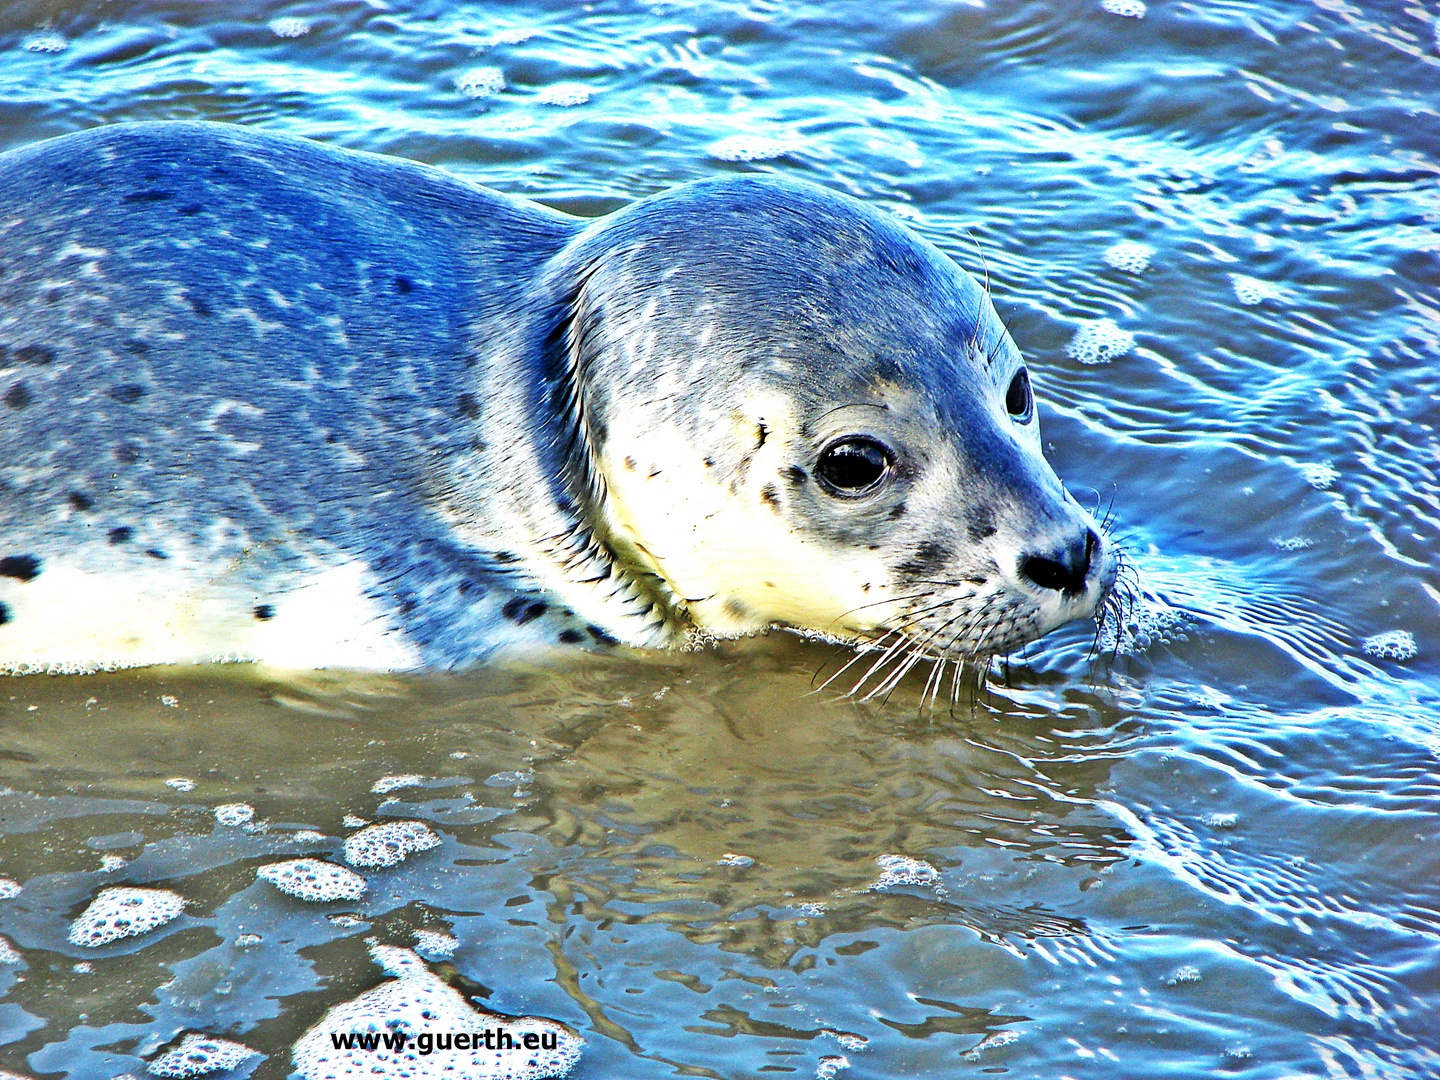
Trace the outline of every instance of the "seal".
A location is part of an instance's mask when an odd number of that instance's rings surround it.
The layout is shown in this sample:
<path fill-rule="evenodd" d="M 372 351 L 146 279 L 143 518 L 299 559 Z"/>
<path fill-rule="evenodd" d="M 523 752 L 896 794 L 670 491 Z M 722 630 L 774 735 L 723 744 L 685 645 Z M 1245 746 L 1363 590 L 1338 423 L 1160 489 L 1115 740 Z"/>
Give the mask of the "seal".
<path fill-rule="evenodd" d="M 942 662 L 1004 652 L 1097 609 L 1116 574 L 1115 549 L 1043 460 L 1028 370 L 982 288 L 937 248 L 874 208 L 817 186 L 755 174 L 700 180 L 588 221 L 468 184 L 433 167 L 228 125 L 172 122 L 105 126 L 0 154 L 0 671 L 84 671 L 163 662 L 254 659 L 294 667 L 451 668 L 515 647 L 665 645 L 784 626 Z"/>

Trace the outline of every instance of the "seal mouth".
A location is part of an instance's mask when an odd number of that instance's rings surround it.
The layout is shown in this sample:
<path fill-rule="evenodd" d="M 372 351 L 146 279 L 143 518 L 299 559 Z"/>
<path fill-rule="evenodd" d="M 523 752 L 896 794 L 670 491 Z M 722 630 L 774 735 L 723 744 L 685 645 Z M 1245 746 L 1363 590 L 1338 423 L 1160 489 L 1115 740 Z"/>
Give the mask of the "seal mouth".
<path fill-rule="evenodd" d="M 1089 579 L 1082 586 L 1053 590 L 1059 593 L 1058 612 L 1047 612 L 1031 598 L 1004 586 L 985 591 L 968 582 L 940 581 L 910 582 L 930 588 L 908 599 L 905 609 L 894 621 L 870 633 L 844 639 L 830 638 L 851 648 L 855 654 L 814 689 L 815 694 L 838 684 L 841 696 L 863 702 L 887 697 L 913 672 L 929 667 L 921 692 L 920 708 L 934 707 L 944 693 L 953 709 L 966 689 L 982 689 L 993 670 L 992 661 L 1040 638 L 1059 626 L 1086 615 L 1094 617 L 1096 630 L 1087 656 L 1093 660 L 1108 629 L 1125 622 L 1133 605 L 1137 586 L 1134 570 L 1121 547 L 1108 537 L 1102 524 Z"/>

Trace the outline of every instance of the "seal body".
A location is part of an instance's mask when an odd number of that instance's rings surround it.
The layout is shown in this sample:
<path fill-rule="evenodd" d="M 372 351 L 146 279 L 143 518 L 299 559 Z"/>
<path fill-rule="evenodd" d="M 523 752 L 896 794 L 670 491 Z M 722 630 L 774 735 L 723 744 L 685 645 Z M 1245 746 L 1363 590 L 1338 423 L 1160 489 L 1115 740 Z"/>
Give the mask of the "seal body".
<path fill-rule="evenodd" d="M 291 666 L 456 667 L 508 647 L 676 643 L 698 629 L 726 635 L 781 624 L 859 640 L 895 635 L 920 652 L 956 656 L 1003 651 L 1095 608 L 1115 571 L 1112 550 L 1041 459 L 1025 368 L 981 289 L 934 247 L 860 203 L 810 186 L 757 176 L 700 181 L 589 222 L 466 184 L 430 167 L 224 125 L 161 122 L 101 128 L 0 154 L 0 671 L 77 670 L 201 659 L 259 659 Z"/>

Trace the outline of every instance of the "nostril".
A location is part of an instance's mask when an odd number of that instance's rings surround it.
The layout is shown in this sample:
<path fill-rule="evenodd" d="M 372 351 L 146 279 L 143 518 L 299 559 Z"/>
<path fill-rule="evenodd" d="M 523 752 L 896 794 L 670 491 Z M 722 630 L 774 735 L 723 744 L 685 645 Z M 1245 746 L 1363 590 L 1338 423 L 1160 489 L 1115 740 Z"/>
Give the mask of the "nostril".
<path fill-rule="evenodd" d="M 1098 543 L 1098 539 L 1092 530 L 1087 529 L 1083 536 L 1078 536 L 1066 546 L 1048 553 L 1028 555 L 1022 558 L 1018 568 L 1021 575 L 1040 588 L 1078 594 L 1085 590 L 1092 555 Z"/>

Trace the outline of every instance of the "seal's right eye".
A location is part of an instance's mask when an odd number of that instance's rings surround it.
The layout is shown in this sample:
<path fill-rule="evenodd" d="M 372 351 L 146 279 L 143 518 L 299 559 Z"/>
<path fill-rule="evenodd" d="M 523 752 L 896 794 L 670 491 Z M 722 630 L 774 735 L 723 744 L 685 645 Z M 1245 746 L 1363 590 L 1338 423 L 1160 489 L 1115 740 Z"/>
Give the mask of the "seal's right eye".
<path fill-rule="evenodd" d="M 832 444 L 823 451 L 815 467 L 815 474 L 821 485 L 829 494 L 845 497 L 856 497 L 867 493 L 877 487 L 893 463 L 893 456 L 889 449 L 875 440 L 861 437 L 847 437 Z"/>

